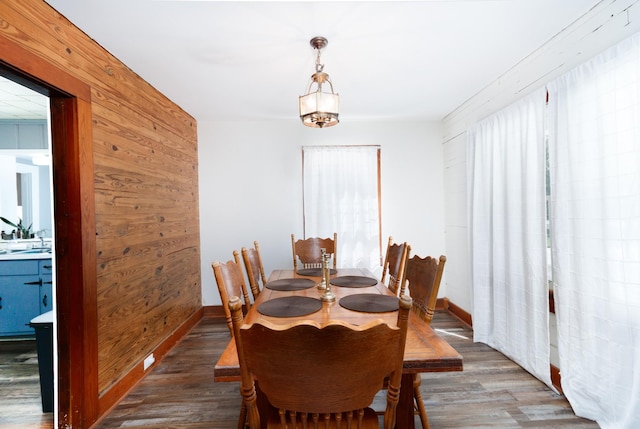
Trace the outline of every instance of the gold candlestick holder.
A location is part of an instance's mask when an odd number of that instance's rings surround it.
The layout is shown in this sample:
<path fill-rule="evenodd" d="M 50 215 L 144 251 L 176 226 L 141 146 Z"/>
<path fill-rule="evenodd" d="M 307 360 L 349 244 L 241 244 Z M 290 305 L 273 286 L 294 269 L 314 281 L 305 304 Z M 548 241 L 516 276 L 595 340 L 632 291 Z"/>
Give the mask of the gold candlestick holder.
<path fill-rule="evenodd" d="M 320 249 L 321 253 L 321 262 L 322 272 L 321 270 L 322 275 L 321 280 L 317 285 L 317 289 L 322 291 L 326 290 L 328 282 L 327 278 L 325 277 L 324 266 L 324 262 L 327 256 L 325 247 Z"/>
<path fill-rule="evenodd" d="M 323 281 L 322 281 L 325 285 L 324 293 L 320 296 L 321 301 L 326 302 L 332 302 L 336 300 L 336 296 L 331 292 L 330 287 L 330 273 L 329 260 L 330 258 L 326 251 L 323 255 L 323 268 L 322 272 L 323 276 Z"/>

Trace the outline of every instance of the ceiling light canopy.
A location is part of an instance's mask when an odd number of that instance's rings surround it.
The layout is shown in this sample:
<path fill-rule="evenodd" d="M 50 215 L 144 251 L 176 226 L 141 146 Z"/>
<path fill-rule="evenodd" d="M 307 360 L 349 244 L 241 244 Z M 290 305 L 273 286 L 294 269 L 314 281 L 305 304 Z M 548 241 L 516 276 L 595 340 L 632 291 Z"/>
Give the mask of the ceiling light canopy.
<path fill-rule="evenodd" d="M 339 122 L 339 95 L 334 92 L 332 84 L 328 74 L 323 72 L 324 65 L 320 62 L 320 52 L 328 43 L 327 39 L 323 37 L 315 37 L 310 40 L 311 45 L 317 52 L 316 67 L 316 71 L 312 76 L 305 95 L 299 97 L 299 107 L 300 117 L 304 125 L 317 128 L 323 128 L 335 125 Z M 328 83 L 331 92 L 323 92 L 323 84 Z M 311 91 L 315 83 L 315 91 Z"/>

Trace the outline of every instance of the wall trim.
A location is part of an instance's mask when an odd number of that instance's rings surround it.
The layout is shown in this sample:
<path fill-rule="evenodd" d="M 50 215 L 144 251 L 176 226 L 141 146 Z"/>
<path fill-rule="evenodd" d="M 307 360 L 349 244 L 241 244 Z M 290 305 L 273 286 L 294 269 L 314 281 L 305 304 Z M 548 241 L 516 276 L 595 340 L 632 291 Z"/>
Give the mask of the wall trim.
<path fill-rule="evenodd" d="M 561 378 L 560 369 L 552 364 L 550 365 L 551 381 L 553 386 L 557 389 L 560 394 L 563 394 L 561 383 Z"/>
<path fill-rule="evenodd" d="M 442 299 L 442 308 L 447 311 L 467 326 L 472 329 L 473 328 L 472 321 L 472 315 L 460 307 L 453 303 L 446 297 Z M 437 300 L 440 301 L 440 299 Z"/>
<path fill-rule="evenodd" d="M 152 352 L 155 358 L 155 362 L 145 371 L 143 360 L 135 365 L 130 371 L 125 374 L 113 385 L 100 396 L 99 401 L 99 411 L 100 419 L 94 423 L 93 427 L 114 408 L 149 372 L 153 368 L 192 330 L 204 317 L 205 312 L 203 306 L 183 322 L 182 325 L 153 349 Z"/>
<path fill-rule="evenodd" d="M 207 306 L 203 307 L 204 311 L 204 318 L 211 319 L 219 319 L 223 321 L 227 320 L 226 319 L 222 305 L 216 305 L 214 306 Z"/>

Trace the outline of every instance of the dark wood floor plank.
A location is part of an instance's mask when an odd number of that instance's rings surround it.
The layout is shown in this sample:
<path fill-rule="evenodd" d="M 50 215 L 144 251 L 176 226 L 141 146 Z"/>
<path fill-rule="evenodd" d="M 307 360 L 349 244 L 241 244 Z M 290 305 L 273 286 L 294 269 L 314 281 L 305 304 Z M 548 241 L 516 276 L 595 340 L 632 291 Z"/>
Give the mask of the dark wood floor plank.
<path fill-rule="evenodd" d="M 483 344 L 472 342 L 472 331 L 446 312 L 437 312 L 432 325 L 464 357 L 464 372 L 422 374 L 422 393 L 432 429 L 459 428 L 495 428 L 532 429 L 536 428 L 581 429 L 597 429 L 598 425 L 594 422 L 576 417 L 566 399 L 553 391 L 500 353 Z M 132 428 L 159 429 L 230 429 L 236 427 L 240 403 L 239 383 L 213 382 L 213 366 L 230 338 L 226 323 L 208 319 L 199 323 L 94 429 Z M 8 407 L 21 406 L 26 397 L 32 402 L 33 416 L 23 416 L 24 422 L 14 421 L 20 429 L 42 429 L 53 425 L 43 426 L 38 420 L 44 416 L 40 410 L 39 396 L 33 399 L 33 389 L 37 389 L 37 363 L 34 374 L 23 373 L 12 381 L 19 387 L 21 399 L 7 401 L 0 396 L 0 428 L 4 429 L 2 419 Z M 0 360 L 0 383 L 3 393 L 11 384 Z M 385 402 L 383 398 L 376 398 L 376 406 Z M 421 426 L 416 416 L 416 428 Z"/>
<path fill-rule="evenodd" d="M 53 425 L 53 413 L 42 413 L 37 354 L 35 340 L 23 340 L 19 341 L 0 341 L 0 429 L 51 429 Z"/>
<path fill-rule="evenodd" d="M 214 383 L 213 378 L 213 371 L 215 363 L 229 340 L 229 332 L 226 324 L 205 319 L 188 334 L 144 379 L 96 428 L 138 427 L 151 428 L 183 428 L 187 429 L 210 428 L 232 428 L 237 426 L 237 417 L 241 401 L 238 383 Z"/>
<path fill-rule="evenodd" d="M 421 388 L 430 423 L 431 429 L 450 428 L 566 428 L 595 429 L 599 427 L 595 422 L 576 417 L 565 397 L 555 392 L 499 352 L 481 343 L 473 343 L 471 330 L 457 321 L 450 315 L 445 312 L 437 312 L 431 325 L 464 357 L 464 371 L 456 373 L 435 373 L 423 374 Z"/>

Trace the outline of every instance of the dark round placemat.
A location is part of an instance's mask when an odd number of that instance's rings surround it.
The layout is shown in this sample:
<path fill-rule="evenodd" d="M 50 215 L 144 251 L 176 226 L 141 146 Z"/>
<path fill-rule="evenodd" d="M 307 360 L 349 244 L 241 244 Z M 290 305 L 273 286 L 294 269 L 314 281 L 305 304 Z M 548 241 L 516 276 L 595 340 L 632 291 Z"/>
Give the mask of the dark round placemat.
<path fill-rule="evenodd" d="M 299 275 L 308 276 L 322 276 L 322 268 L 308 268 L 306 269 L 301 269 L 297 271 L 298 276 Z M 333 275 L 337 273 L 336 269 L 331 268 L 330 270 L 330 274 Z"/>
<path fill-rule="evenodd" d="M 285 291 L 292 291 L 308 289 L 312 287 L 317 283 L 312 280 L 303 278 L 287 278 L 285 279 L 280 279 L 269 282 L 265 285 L 265 287 L 272 290 Z"/>
<path fill-rule="evenodd" d="M 316 312 L 322 308 L 322 303 L 319 299 L 301 296 L 286 296 L 288 297 L 275 298 L 264 302 L 259 305 L 257 309 L 263 315 L 275 317 L 297 317 L 307 315 Z"/>
<path fill-rule="evenodd" d="M 367 287 L 376 285 L 378 281 L 374 278 L 363 276 L 341 276 L 330 279 L 330 284 L 336 286 L 357 288 L 362 287 Z"/>
<path fill-rule="evenodd" d="M 352 294 L 344 297 L 340 299 L 339 304 L 343 307 L 353 311 L 373 313 L 397 311 L 399 307 L 399 302 L 398 298 L 394 296 L 375 294 Z"/>

